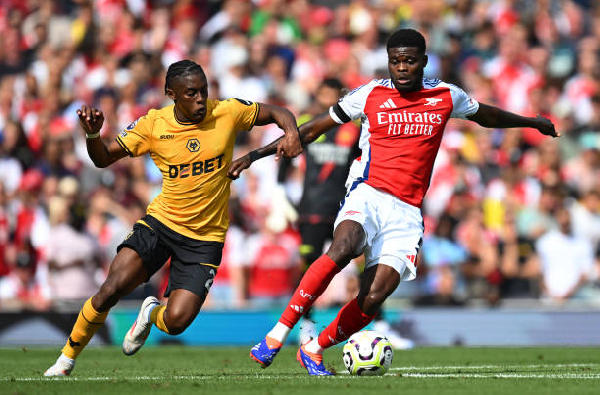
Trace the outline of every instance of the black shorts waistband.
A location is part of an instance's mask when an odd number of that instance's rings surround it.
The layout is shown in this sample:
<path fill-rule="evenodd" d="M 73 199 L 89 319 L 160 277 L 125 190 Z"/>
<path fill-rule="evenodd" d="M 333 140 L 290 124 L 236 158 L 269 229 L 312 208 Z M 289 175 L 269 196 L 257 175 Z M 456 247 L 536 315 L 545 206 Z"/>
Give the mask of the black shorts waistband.
<path fill-rule="evenodd" d="M 190 247 L 199 246 L 213 245 L 216 247 L 223 247 L 224 243 L 216 241 L 210 241 L 194 239 L 181 234 L 171 229 L 165 225 L 157 219 L 150 215 L 146 215 L 137 222 L 147 225 L 153 230 L 161 235 L 166 237 L 171 240 L 175 242 L 180 242 Z"/>

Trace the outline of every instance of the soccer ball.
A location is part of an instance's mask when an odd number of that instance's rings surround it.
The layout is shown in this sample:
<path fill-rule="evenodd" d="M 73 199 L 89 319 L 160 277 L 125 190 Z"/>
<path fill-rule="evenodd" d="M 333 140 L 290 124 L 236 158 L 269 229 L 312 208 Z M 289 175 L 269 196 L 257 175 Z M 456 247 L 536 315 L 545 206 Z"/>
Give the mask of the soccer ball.
<path fill-rule="evenodd" d="M 392 345 L 386 337 L 376 331 L 367 330 L 353 334 L 343 348 L 343 359 L 344 363 L 351 375 L 356 375 L 360 376 L 367 375 L 383 375 L 389 368 L 392 362 L 393 356 L 393 352 Z"/>

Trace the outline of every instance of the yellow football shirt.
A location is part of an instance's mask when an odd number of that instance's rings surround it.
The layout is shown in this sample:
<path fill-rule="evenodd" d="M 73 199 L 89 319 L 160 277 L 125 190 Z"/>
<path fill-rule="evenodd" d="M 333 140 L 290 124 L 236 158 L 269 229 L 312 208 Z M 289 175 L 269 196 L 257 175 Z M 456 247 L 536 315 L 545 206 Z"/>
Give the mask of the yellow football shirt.
<path fill-rule="evenodd" d="M 173 105 L 157 110 L 152 110 L 122 131 L 117 138 L 117 142 L 131 156 L 138 156 L 148 153 L 163 175 L 162 192 L 148 205 L 147 212 L 173 231 L 197 240 L 224 242 L 229 222 L 228 213 L 228 200 L 230 192 L 230 179 L 226 176 L 229 165 L 232 161 L 234 144 L 237 132 L 252 129 L 259 111 L 258 104 L 235 99 L 221 100 L 207 100 L 207 115 L 201 123 L 183 123 L 176 119 Z"/>

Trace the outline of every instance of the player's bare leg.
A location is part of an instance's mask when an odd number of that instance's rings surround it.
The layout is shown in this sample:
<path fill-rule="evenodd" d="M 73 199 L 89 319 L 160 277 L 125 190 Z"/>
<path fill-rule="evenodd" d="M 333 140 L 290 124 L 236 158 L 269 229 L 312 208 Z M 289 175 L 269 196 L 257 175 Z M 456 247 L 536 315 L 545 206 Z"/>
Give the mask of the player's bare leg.
<path fill-rule="evenodd" d="M 164 306 L 163 320 L 168 333 L 174 335 L 182 333 L 193 321 L 199 312 L 204 301 L 200 296 L 186 289 L 176 289 L 170 293 L 168 302 L 166 306 Z"/>
<path fill-rule="evenodd" d="M 300 348 L 297 357 L 301 364 L 312 375 L 326 375 L 330 374 L 325 368 L 321 358 L 324 350 L 347 339 L 353 334 L 359 331 L 373 320 L 384 301 L 392 294 L 399 284 L 400 280 L 400 274 L 390 266 L 379 264 L 367 269 L 363 278 L 358 296 L 343 307 L 336 318 L 319 336 Z"/>
<path fill-rule="evenodd" d="M 281 348 L 294 325 L 298 322 L 304 313 L 311 307 L 314 302 L 325 290 L 335 275 L 342 269 L 355 257 L 359 255 L 365 242 L 365 233 L 361 225 L 355 221 L 347 220 L 341 222 L 335 229 L 333 241 L 327 252 L 315 261 L 304 274 L 289 303 L 278 322 L 265 338 L 251 349 L 250 356 L 264 368 L 269 366 Z"/>
<path fill-rule="evenodd" d="M 146 279 L 148 274 L 140 256 L 134 250 L 127 248 L 122 248 L 112 262 L 107 278 L 97 293 L 91 298 L 86 301 L 82 309 L 66 344 L 62 350 L 62 354 L 55 363 L 43 375 L 48 376 L 68 376 L 74 367 L 76 358 L 103 323 L 110 309 L 118 302 L 120 298 L 128 294 Z"/>

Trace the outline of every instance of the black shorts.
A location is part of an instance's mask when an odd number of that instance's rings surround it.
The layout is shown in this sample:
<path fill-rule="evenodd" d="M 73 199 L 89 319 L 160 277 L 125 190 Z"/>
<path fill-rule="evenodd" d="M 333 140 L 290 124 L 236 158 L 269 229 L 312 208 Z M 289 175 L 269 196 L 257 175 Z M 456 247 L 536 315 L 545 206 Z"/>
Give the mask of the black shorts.
<path fill-rule="evenodd" d="M 308 266 L 323 254 L 323 249 L 325 242 L 333 239 L 333 223 L 325 222 L 309 223 L 311 222 L 299 222 L 299 230 L 301 237 L 300 255 L 301 255 L 306 265 Z"/>
<path fill-rule="evenodd" d="M 212 241 L 204 241 L 192 239 L 173 231 L 151 216 L 147 215 L 134 225 L 133 230 L 117 248 L 117 252 L 124 247 L 132 249 L 139 254 L 148 271 L 148 280 L 153 275 L 171 258 L 171 265 L 169 282 L 164 295 L 168 297 L 171 291 L 177 289 L 185 289 L 198 295 L 204 300 L 211 286 L 222 258 L 223 243 Z"/>

